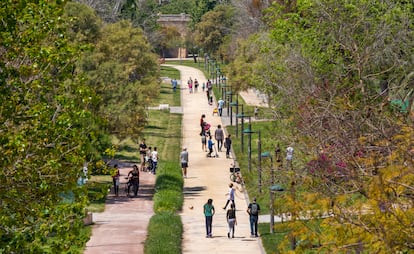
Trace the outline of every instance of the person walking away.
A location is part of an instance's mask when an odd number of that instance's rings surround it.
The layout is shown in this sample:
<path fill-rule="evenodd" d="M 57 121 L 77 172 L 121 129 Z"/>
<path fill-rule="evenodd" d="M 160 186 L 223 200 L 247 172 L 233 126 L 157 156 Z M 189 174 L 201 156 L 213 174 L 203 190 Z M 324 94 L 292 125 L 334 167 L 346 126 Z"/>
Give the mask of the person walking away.
<path fill-rule="evenodd" d="M 222 146 L 223 146 L 224 132 L 222 128 L 221 129 L 221 125 L 218 125 L 217 129 L 215 131 L 215 138 L 217 142 L 217 147 L 219 152 L 221 152 Z"/>
<path fill-rule="evenodd" d="M 200 135 L 201 137 L 204 133 L 205 135 L 205 123 L 206 125 L 205 118 L 205 114 L 202 114 L 200 120 L 200 124 L 201 130 Z"/>
<path fill-rule="evenodd" d="M 185 178 L 187 178 L 187 172 L 189 157 L 186 146 L 182 150 L 182 152 L 180 154 L 180 158 L 182 170 L 183 176 Z"/>
<path fill-rule="evenodd" d="M 210 134 L 208 142 L 208 147 L 209 151 L 207 155 L 209 157 L 213 156 L 212 155 L 214 143 L 212 139 L 212 137 Z"/>
<path fill-rule="evenodd" d="M 139 145 L 140 161 L 140 167 L 141 171 L 143 171 L 145 167 L 145 158 L 147 151 L 147 145 L 145 143 L 145 139 L 142 139 L 141 143 Z"/>
<path fill-rule="evenodd" d="M 225 139 L 224 145 L 226 149 L 226 158 L 230 158 L 231 144 L 232 146 L 231 136 L 229 133 L 228 135 Z"/>
<path fill-rule="evenodd" d="M 247 213 L 249 214 L 250 224 L 251 237 L 258 237 L 258 218 L 260 210 L 260 208 L 259 204 L 256 203 L 256 198 L 254 198 L 252 204 L 251 202 L 248 206 Z"/>
<path fill-rule="evenodd" d="M 174 92 L 176 92 L 177 84 L 178 83 L 176 79 L 174 78 L 175 79 L 171 80 L 173 91 Z"/>
<path fill-rule="evenodd" d="M 159 157 L 158 154 L 157 147 L 154 147 L 152 152 L 151 153 L 152 165 L 153 163 L 152 168 L 152 172 L 155 176 L 157 167 Z"/>
<path fill-rule="evenodd" d="M 139 173 L 138 166 L 136 165 L 134 165 L 132 170 L 128 173 L 128 176 L 130 183 L 128 186 L 128 194 L 127 194 L 129 197 L 130 188 L 132 185 L 133 189 L 134 197 L 137 197 L 138 192 L 139 188 Z"/>
<path fill-rule="evenodd" d="M 190 78 L 192 77 L 190 77 L 187 83 L 188 83 L 189 92 L 192 93 L 193 91 L 193 80 Z"/>
<path fill-rule="evenodd" d="M 114 171 L 112 177 L 113 178 L 114 192 L 115 196 L 118 197 L 119 195 L 120 176 L 120 170 L 119 172 L 118 166 L 116 163 L 114 166 Z"/>
<path fill-rule="evenodd" d="M 207 142 L 207 139 L 205 133 L 203 133 L 201 137 L 202 149 L 203 152 L 206 152 L 207 150 L 207 144 L 206 146 Z"/>
<path fill-rule="evenodd" d="M 206 238 L 212 238 L 212 225 L 213 217 L 215 213 L 215 209 L 212 203 L 213 203 L 213 200 L 209 198 L 206 204 L 205 203 L 203 209 L 205 217 L 206 234 Z"/>
<path fill-rule="evenodd" d="M 228 209 L 226 215 L 228 226 L 229 229 L 227 234 L 228 238 L 234 238 L 235 230 L 235 225 L 237 225 L 236 212 L 236 210 L 234 204 L 231 204 L 229 211 Z"/>
<path fill-rule="evenodd" d="M 235 208 L 235 189 L 233 187 L 233 183 L 230 183 L 229 186 L 228 193 L 225 194 L 229 196 L 228 197 L 225 205 L 223 208 L 224 210 L 226 209 L 228 204 L 231 202 L 234 206 Z"/>
<path fill-rule="evenodd" d="M 225 101 L 224 103 L 224 101 L 221 97 L 218 102 L 218 110 L 219 116 L 222 116 L 222 113 Z"/>
<path fill-rule="evenodd" d="M 206 82 L 203 82 L 202 85 L 202 91 L 205 92 L 205 86 L 206 88 L 205 83 Z"/>
<path fill-rule="evenodd" d="M 199 83 L 197 79 L 195 77 L 194 84 L 194 92 L 196 93 L 198 91 Z"/>

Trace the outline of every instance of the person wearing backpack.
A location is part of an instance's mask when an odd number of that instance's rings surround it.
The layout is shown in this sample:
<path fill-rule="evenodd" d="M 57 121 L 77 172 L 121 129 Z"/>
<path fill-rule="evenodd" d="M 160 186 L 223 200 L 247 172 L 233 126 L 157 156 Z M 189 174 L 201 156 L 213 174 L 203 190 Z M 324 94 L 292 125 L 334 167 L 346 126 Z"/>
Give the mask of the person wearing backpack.
<path fill-rule="evenodd" d="M 254 198 L 252 204 L 251 202 L 248 206 L 247 213 L 249 214 L 250 224 L 251 237 L 258 237 L 258 218 L 260 210 L 260 208 L 259 204 L 256 203 L 256 198 Z"/>

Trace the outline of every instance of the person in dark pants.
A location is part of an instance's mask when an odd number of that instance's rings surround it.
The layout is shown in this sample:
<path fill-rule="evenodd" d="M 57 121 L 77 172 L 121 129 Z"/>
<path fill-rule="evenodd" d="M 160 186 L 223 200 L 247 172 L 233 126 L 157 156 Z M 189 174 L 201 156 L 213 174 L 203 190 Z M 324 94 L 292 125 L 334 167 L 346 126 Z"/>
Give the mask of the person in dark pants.
<path fill-rule="evenodd" d="M 206 236 L 207 238 L 211 238 L 212 236 L 212 225 L 213 217 L 215 213 L 215 211 L 214 207 L 212 203 L 213 201 L 212 199 L 208 199 L 207 203 L 203 206 L 205 218 L 206 230 Z"/>
<path fill-rule="evenodd" d="M 138 166 L 134 165 L 133 168 L 128 174 L 129 179 L 130 183 L 128 186 L 128 197 L 129 195 L 131 185 L 133 187 L 134 197 L 137 197 L 139 186 L 139 173 Z"/>
<path fill-rule="evenodd" d="M 260 210 L 260 208 L 259 204 L 256 203 L 256 198 L 254 198 L 252 204 L 251 202 L 248 206 L 247 213 L 249 214 L 250 224 L 251 237 L 258 237 L 258 218 Z"/>
<path fill-rule="evenodd" d="M 120 176 L 120 172 L 118 168 L 118 164 L 114 165 L 114 174 L 112 175 L 114 188 L 114 192 L 115 196 L 119 196 L 119 190 L 120 178 L 119 180 Z"/>
<path fill-rule="evenodd" d="M 223 145 L 224 133 L 224 132 L 220 124 L 219 124 L 216 130 L 215 131 L 215 138 L 217 142 L 217 148 L 220 153 Z"/>
<path fill-rule="evenodd" d="M 231 145 L 232 143 L 231 139 L 231 135 L 229 134 L 225 139 L 224 145 L 226 149 L 226 158 L 230 158 Z"/>

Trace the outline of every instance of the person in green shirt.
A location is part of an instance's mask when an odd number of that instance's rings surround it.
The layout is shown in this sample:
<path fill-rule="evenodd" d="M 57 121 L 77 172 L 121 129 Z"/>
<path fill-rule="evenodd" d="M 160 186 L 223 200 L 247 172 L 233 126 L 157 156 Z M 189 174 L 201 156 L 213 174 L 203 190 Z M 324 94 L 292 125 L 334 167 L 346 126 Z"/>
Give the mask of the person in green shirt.
<path fill-rule="evenodd" d="M 213 204 L 212 205 L 213 201 L 212 199 L 208 199 L 207 203 L 204 206 L 204 211 L 206 227 L 206 237 L 208 238 L 212 238 L 212 222 L 215 211 Z"/>

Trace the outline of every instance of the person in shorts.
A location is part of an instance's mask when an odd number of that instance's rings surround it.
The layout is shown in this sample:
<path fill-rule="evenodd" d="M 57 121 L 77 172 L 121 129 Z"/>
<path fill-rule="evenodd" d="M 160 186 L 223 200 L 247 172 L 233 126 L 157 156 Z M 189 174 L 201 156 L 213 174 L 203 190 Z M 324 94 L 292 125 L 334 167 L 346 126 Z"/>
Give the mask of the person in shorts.
<path fill-rule="evenodd" d="M 180 156 L 181 166 L 184 179 L 185 178 L 187 178 L 188 159 L 188 152 L 186 147 L 185 146 L 182 150 L 181 154 L 180 152 Z"/>

